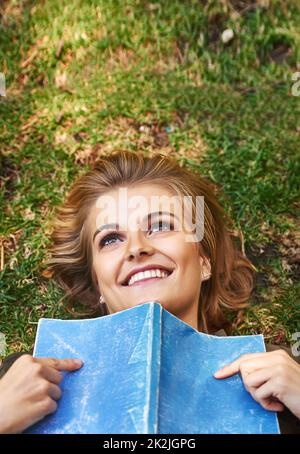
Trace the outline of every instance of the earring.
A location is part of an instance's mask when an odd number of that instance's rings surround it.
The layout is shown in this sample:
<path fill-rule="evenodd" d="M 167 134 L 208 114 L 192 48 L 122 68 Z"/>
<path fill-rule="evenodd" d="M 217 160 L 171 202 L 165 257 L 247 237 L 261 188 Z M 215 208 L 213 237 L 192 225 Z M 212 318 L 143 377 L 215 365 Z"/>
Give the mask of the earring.
<path fill-rule="evenodd" d="M 211 273 L 210 273 L 203 275 L 202 278 L 203 282 L 205 280 L 207 280 L 211 277 Z"/>
<path fill-rule="evenodd" d="M 104 298 L 101 294 L 99 301 L 100 304 L 104 304 L 105 303 Z"/>

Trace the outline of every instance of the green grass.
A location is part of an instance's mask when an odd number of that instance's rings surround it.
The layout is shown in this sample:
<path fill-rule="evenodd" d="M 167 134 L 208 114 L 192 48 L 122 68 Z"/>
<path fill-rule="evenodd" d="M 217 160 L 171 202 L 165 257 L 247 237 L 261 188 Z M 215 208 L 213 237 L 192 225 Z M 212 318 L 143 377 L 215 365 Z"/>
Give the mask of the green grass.
<path fill-rule="evenodd" d="M 235 334 L 262 332 L 269 341 L 289 343 L 292 333 L 300 330 L 299 289 L 299 237 L 297 233 L 297 217 L 299 213 L 299 128 L 300 98 L 291 95 L 292 76 L 300 62 L 300 4 L 296 1 L 250 1 L 112 0 L 68 1 L 62 0 L 26 1 L 4 1 L 0 26 L 0 71 L 6 74 L 7 96 L 0 99 L 0 168 L 1 186 L 0 235 L 4 257 L 4 268 L 0 273 L 0 331 L 6 334 L 9 352 L 32 349 L 38 318 L 43 317 L 70 317 L 61 290 L 42 274 L 49 240 L 49 225 L 54 207 L 61 203 L 75 178 L 88 170 L 96 156 L 118 149 L 170 154 L 199 171 L 220 187 L 224 205 L 244 234 L 246 251 L 259 271 L 251 308 L 235 317 Z M 224 45 L 220 34 L 227 28 L 234 30 L 234 40 Z"/>

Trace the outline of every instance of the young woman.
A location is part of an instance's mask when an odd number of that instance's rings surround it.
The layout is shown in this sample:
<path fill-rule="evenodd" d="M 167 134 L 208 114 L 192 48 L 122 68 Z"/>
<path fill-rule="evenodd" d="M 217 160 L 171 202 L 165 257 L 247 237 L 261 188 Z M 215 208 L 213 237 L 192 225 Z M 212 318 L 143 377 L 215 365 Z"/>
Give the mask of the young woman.
<path fill-rule="evenodd" d="M 159 155 L 148 157 L 136 153 L 120 152 L 98 161 L 93 169 L 76 181 L 65 202 L 58 210 L 53 230 L 50 265 L 55 279 L 70 298 L 85 304 L 93 315 L 108 315 L 154 299 L 159 301 L 165 309 L 200 331 L 212 334 L 221 329 L 230 329 L 225 315 L 230 311 L 246 307 L 253 285 L 253 267 L 246 257 L 240 252 L 236 236 L 231 232 L 232 224 L 220 206 L 209 183 L 198 175 L 179 165 L 176 160 Z M 300 418 L 300 366 L 283 350 L 245 355 L 215 374 L 215 379 L 221 379 L 237 373 L 241 374 L 246 389 L 266 410 L 282 412 L 286 406 L 296 418 Z M 51 375 L 48 369 L 42 374 L 51 382 Z M 58 391 L 52 399 L 59 397 Z M 20 364 L 22 357 L 14 365 Z M 58 387 L 58 374 L 55 378 Z"/>

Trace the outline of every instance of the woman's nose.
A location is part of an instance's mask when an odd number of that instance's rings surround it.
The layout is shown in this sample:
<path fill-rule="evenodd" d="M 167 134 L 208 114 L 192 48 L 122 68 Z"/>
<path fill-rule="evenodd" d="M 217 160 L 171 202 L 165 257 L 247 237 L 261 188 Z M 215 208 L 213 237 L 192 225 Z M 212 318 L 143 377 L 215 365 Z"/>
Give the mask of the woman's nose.
<path fill-rule="evenodd" d="M 154 253 L 154 249 L 150 242 L 147 240 L 141 231 L 137 232 L 136 232 L 128 239 L 128 243 L 126 253 L 126 259 L 131 260 L 135 258 L 138 258 L 145 255 L 151 255 Z"/>

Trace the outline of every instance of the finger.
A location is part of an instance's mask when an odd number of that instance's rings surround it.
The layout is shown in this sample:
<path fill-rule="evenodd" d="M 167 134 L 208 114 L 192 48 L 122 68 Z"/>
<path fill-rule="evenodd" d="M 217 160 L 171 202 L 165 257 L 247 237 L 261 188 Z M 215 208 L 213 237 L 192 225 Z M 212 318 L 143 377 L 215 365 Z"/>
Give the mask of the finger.
<path fill-rule="evenodd" d="M 265 402 L 263 402 L 262 406 L 267 410 L 271 411 L 280 412 L 284 411 L 285 407 L 281 402 L 269 401 Z"/>
<path fill-rule="evenodd" d="M 44 366 L 43 368 L 43 372 L 42 372 L 45 379 L 46 379 L 50 382 L 55 384 L 58 385 L 61 383 L 63 376 L 58 370 L 48 366 Z"/>
<path fill-rule="evenodd" d="M 258 388 L 254 389 L 251 393 L 252 397 L 266 409 L 272 411 L 283 411 L 284 409 L 284 405 L 273 395 L 274 391 L 274 384 L 271 382 L 273 381 L 269 381 L 264 384 Z"/>
<path fill-rule="evenodd" d="M 78 369 L 82 367 L 83 363 L 83 361 L 79 359 L 67 359 L 47 358 L 36 358 L 37 361 L 46 366 L 51 367 L 59 371 L 73 371 Z"/>
<path fill-rule="evenodd" d="M 41 418 L 41 416 L 43 417 L 50 414 L 54 413 L 57 409 L 58 404 L 57 403 L 57 402 L 50 397 L 49 396 L 45 399 L 41 400 L 39 404 L 40 410 L 38 417 L 36 420 L 37 423 Z"/>
<path fill-rule="evenodd" d="M 231 376 L 240 372 L 242 367 L 244 369 L 244 373 L 249 373 L 255 370 L 266 367 L 270 367 L 278 363 L 278 358 L 272 353 L 251 354 L 242 356 L 230 364 L 217 371 L 214 375 L 215 378 L 220 379 L 226 378 Z"/>
<path fill-rule="evenodd" d="M 260 357 L 264 354 L 262 353 L 252 353 L 254 354 L 249 354 L 243 355 L 241 356 L 231 363 L 228 364 L 214 373 L 214 377 L 217 378 L 225 378 L 229 376 L 233 375 L 239 372 L 240 370 L 240 366 L 241 362 L 251 358 L 255 359 Z"/>
<path fill-rule="evenodd" d="M 60 399 L 62 394 L 62 392 L 59 386 L 56 385 L 51 383 L 50 387 L 49 388 L 49 395 L 52 399 L 56 401 Z"/>
<path fill-rule="evenodd" d="M 274 376 L 274 367 L 267 367 L 263 369 L 256 370 L 248 374 L 247 373 L 245 377 L 242 376 L 244 383 L 247 388 L 257 388 L 269 380 Z"/>

